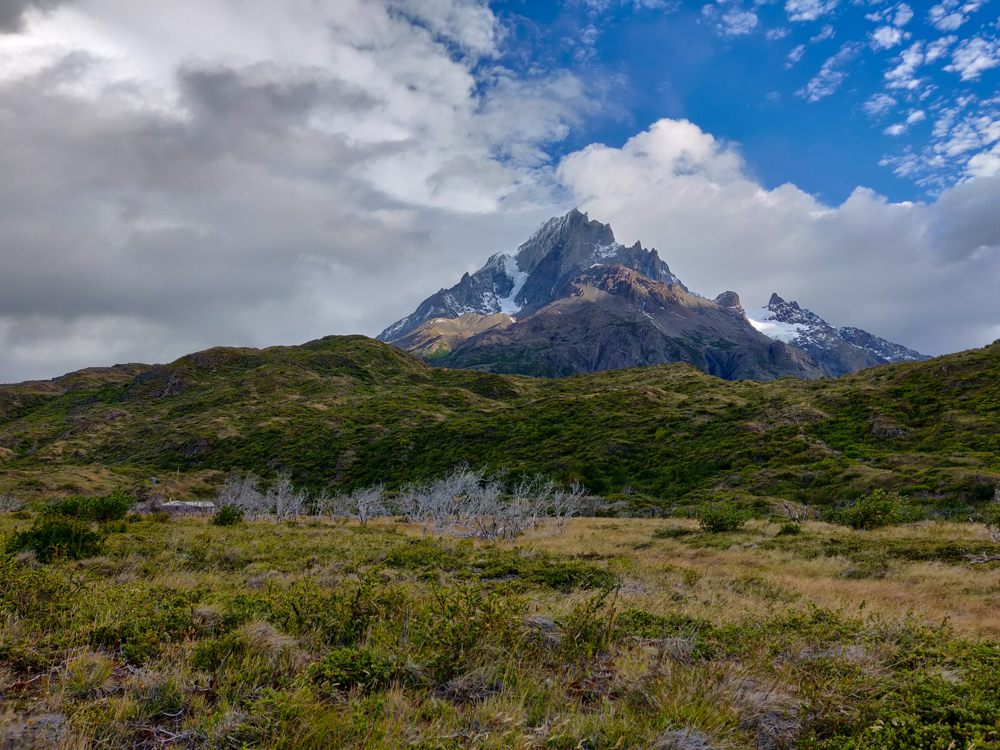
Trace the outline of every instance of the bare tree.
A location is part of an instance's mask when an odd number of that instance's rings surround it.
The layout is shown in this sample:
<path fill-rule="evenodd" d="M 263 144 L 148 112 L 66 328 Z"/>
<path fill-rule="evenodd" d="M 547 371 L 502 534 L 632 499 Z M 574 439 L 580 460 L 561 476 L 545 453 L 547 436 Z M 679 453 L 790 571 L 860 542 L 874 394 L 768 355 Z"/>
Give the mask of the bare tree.
<path fill-rule="evenodd" d="M 398 500 L 399 511 L 413 522 L 422 524 L 424 537 L 430 531 L 442 532 L 464 527 L 469 519 L 470 507 L 470 500 L 486 480 L 483 471 L 476 472 L 466 468 L 460 468 L 442 479 L 437 480 L 428 485 L 412 485 L 405 487 Z"/>
<path fill-rule="evenodd" d="M 371 520 L 386 515 L 386 509 L 383 503 L 384 491 L 384 486 L 380 484 L 365 490 L 355 493 L 352 499 L 352 503 L 354 514 L 360 525 L 365 526 Z"/>
<path fill-rule="evenodd" d="M 266 503 L 269 509 L 273 509 L 276 522 L 296 519 L 302 515 L 306 502 L 306 493 L 295 491 L 289 474 L 281 472 L 274 486 L 267 492 Z"/>
<path fill-rule="evenodd" d="M 510 495 L 510 502 L 516 511 L 524 515 L 524 532 L 534 532 L 541 521 L 546 515 L 548 506 L 555 489 L 555 485 L 553 481 L 541 475 L 536 475 L 532 477 L 524 477 L 512 487 Z"/>
<path fill-rule="evenodd" d="M 242 510 L 246 521 L 254 521 L 267 514 L 268 508 L 267 500 L 259 491 L 259 478 L 252 474 L 240 475 L 232 472 L 227 478 L 220 492 L 216 503 L 217 507 L 233 506 Z"/>
<path fill-rule="evenodd" d="M 562 491 L 556 492 L 551 503 L 552 509 L 552 515 L 556 532 L 560 534 L 565 533 L 572 518 L 579 515 L 587 489 L 578 482 L 574 482 L 569 493 Z"/>
<path fill-rule="evenodd" d="M 782 502 L 782 507 L 787 517 L 795 524 L 801 524 L 808 520 L 809 514 L 809 506 L 796 507 L 786 502 Z"/>

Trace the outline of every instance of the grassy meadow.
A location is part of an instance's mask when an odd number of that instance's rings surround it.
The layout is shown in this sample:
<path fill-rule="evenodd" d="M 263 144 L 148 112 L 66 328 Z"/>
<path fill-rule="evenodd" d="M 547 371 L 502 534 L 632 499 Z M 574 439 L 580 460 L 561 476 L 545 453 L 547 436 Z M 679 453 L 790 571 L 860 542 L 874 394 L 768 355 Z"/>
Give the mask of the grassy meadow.
<path fill-rule="evenodd" d="M 545 531 L 496 545 L 451 538 L 422 538 L 422 528 L 387 518 L 369 524 L 260 521 L 219 528 L 206 519 L 135 515 L 93 527 L 100 541 L 93 557 L 39 563 L 35 553 L 5 554 L 0 561 L 0 748 L 556 748 L 560 749 L 853 748 L 1000 749 L 1000 563 L 969 567 L 963 554 L 989 547 L 983 525 L 928 521 L 865 531 L 813 521 L 795 527 L 759 518 L 730 533 L 709 533 L 689 519 L 574 519 L 563 534 Z M 9 541 L 37 520 L 25 511 L 0 516 L 0 534 Z"/>

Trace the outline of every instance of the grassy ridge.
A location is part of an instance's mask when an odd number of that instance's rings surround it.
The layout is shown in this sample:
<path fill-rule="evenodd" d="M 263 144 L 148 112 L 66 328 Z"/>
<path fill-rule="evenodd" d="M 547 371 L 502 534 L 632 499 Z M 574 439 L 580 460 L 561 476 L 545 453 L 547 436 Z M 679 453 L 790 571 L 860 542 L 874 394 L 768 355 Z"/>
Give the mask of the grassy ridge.
<path fill-rule="evenodd" d="M 147 481 L 150 474 L 178 473 L 202 482 L 178 487 L 208 492 L 216 472 L 243 468 L 266 476 L 287 469 L 300 485 L 344 489 L 385 481 L 391 486 L 441 475 L 460 462 L 549 474 L 564 482 L 581 480 L 597 493 L 627 494 L 633 508 L 694 504 L 715 496 L 754 496 L 830 505 L 880 486 L 901 492 L 942 513 L 960 516 L 991 496 L 1000 474 L 1000 345 L 922 362 L 883 366 L 829 381 L 726 382 L 682 364 L 624 370 L 551 380 L 437 369 L 388 345 L 356 336 L 326 338 L 298 347 L 208 350 L 163 366 L 93 370 L 46 385 L 0 387 L 0 489 L 26 495 L 78 490 L 85 475 L 99 484 Z"/>

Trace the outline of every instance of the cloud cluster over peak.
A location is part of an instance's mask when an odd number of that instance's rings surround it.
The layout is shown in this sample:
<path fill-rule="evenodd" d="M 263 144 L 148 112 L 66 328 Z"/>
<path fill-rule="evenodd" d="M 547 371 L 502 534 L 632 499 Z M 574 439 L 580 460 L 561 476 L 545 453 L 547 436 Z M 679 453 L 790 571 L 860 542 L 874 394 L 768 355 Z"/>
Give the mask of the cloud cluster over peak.
<path fill-rule="evenodd" d="M 980 179 L 944 192 L 936 203 L 892 203 L 869 190 L 860 187 L 840 206 L 828 206 L 789 183 L 768 191 L 749 175 L 736 148 L 705 133 L 688 121 L 661 120 L 620 148 L 593 146 L 564 158 L 557 174 L 591 215 L 610 222 L 625 243 L 638 238 L 658 251 L 688 286 L 710 297 L 732 288 L 748 305 L 763 304 L 776 289 L 787 299 L 796 299 L 836 325 L 856 325 L 933 354 L 981 345 L 1000 337 L 1000 314 L 994 293 L 1000 280 L 1000 178 Z"/>

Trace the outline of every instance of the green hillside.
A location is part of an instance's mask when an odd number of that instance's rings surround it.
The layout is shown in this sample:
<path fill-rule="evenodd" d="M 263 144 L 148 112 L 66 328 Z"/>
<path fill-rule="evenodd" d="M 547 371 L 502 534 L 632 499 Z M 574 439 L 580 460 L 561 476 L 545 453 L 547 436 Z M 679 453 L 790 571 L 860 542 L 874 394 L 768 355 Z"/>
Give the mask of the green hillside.
<path fill-rule="evenodd" d="M 919 363 L 890 364 L 828 381 L 723 382 L 682 364 L 622 370 L 551 380 L 434 368 L 396 348 L 359 336 L 326 338 L 300 346 L 261 350 L 220 348 L 190 355 L 164 366 L 133 365 L 82 371 L 50 382 L 0 386 L 0 493 L 63 494 L 97 483 L 147 484 L 151 475 L 173 477 L 179 489 L 207 492 L 223 471 L 243 468 L 268 477 L 287 469 L 303 487 L 346 489 L 382 481 L 389 486 L 440 476 L 459 463 L 551 475 L 563 482 L 578 480 L 605 496 L 623 495 L 635 509 L 689 504 L 720 495 L 759 496 L 830 505 L 878 487 L 897 490 L 953 516 L 990 497 L 1000 476 L 1000 344 Z"/>

